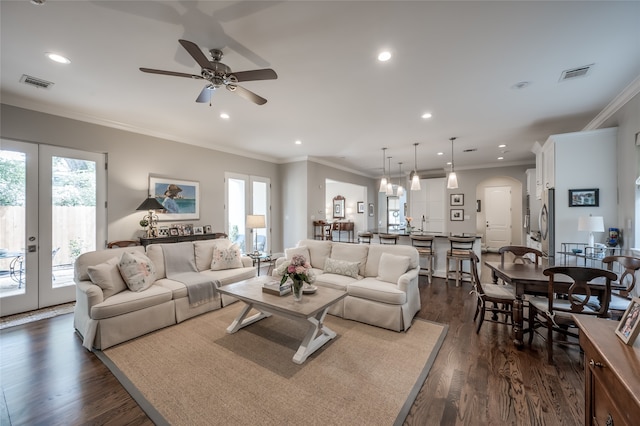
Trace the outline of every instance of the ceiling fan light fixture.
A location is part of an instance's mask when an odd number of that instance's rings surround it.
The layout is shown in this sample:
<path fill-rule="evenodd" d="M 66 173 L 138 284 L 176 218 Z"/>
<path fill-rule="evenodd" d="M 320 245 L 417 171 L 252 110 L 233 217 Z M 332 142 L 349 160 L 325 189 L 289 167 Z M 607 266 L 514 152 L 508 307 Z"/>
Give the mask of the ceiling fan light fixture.
<path fill-rule="evenodd" d="M 414 143 L 414 170 L 412 174 L 411 185 L 410 190 L 413 191 L 417 191 L 421 190 L 420 181 L 420 179 L 417 173 L 417 147 L 420 143 Z"/>
<path fill-rule="evenodd" d="M 458 187 L 458 182 L 454 167 L 454 153 L 453 144 L 456 137 L 452 137 L 451 139 L 450 137 L 451 145 L 452 158 L 451 161 L 451 171 L 449 174 L 447 182 L 447 189 L 457 189 Z"/>

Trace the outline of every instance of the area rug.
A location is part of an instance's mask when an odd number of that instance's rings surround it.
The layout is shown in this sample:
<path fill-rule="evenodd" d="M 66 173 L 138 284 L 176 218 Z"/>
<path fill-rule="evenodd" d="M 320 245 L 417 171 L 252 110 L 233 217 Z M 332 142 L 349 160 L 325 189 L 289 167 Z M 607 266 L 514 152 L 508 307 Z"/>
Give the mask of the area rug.
<path fill-rule="evenodd" d="M 417 319 L 408 331 L 399 333 L 328 315 L 325 323 L 339 335 L 299 365 L 291 361 L 305 333 L 305 326 L 281 317 L 273 316 L 248 326 L 233 334 L 226 334 L 226 328 L 238 314 L 242 304 L 236 303 L 223 309 L 208 313 L 97 353 L 155 424 L 188 425 L 380 425 L 402 424 L 424 381 L 447 332 L 447 326 Z"/>

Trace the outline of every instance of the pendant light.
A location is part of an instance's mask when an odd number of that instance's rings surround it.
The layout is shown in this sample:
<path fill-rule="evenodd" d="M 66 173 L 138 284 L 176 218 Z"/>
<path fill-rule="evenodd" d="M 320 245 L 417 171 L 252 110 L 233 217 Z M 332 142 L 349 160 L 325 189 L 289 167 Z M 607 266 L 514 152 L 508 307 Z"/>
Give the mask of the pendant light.
<path fill-rule="evenodd" d="M 399 179 L 399 184 L 397 190 L 397 195 L 398 197 L 402 197 L 404 194 L 404 189 L 402 185 L 403 176 L 402 173 L 402 167 L 401 167 L 403 163 L 401 162 L 399 162 L 399 170 L 400 174 Z"/>
<path fill-rule="evenodd" d="M 390 162 L 392 157 L 386 157 L 388 158 L 389 168 L 388 166 L 389 173 L 389 177 L 386 188 L 386 192 L 385 190 L 387 196 L 393 196 L 393 185 L 391 181 L 391 171 Z"/>
<path fill-rule="evenodd" d="M 421 190 L 420 181 L 420 179 L 417 173 L 417 147 L 420 143 L 414 143 L 414 168 L 413 175 L 411 181 L 411 185 L 410 190 L 413 191 L 417 191 Z"/>
<path fill-rule="evenodd" d="M 387 148 L 382 148 L 383 156 L 383 175 L 381 179 L 379 190 L 379 192 L 386 192 L 387 188 L 387 180 L 385 172 L 385 153 Z"/>
<path fill-rule="evenodd" d="M 458 187 L 458 183 L 457 178 L 454 167 L 454 154 L 453 143 L 456 138 L 457 137 L 452 137 L 451 139 L 450 137 L 452 154 L 451 165 L 451 171 L 449 174 L 447 184 L 447 189 L 457 189 Z"/>

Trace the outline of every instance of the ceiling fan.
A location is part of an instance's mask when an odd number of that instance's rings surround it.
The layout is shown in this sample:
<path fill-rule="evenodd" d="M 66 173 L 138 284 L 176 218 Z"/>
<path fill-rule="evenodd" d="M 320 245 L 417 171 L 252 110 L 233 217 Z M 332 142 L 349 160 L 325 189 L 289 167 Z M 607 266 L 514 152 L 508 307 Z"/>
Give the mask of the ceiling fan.
<path fill-rule="evenodd" d="M 211 105 L 211 97 L 214 91 L 223 86 L 228 90 L 237 94 L 259 105 L 265 104 L 268 100 L 238 85 L 239 82 L 261 80 L 277 79 L 277 73 L 271 68 L 237 72 L 232 72 L 228 66 L 220 62 L 223 55 L 222 51 L 218 49 L 209 49 L 213 60 L 209 61 L 200 48 L 194 43 L 180 38 L 179 42 L 202 68 L 200 75 L 146 68 L 140 68 L 142 72 L 206 80 L 208 82 L 199 95 L 195 102 L 204 103 L 209 102 Z"/>

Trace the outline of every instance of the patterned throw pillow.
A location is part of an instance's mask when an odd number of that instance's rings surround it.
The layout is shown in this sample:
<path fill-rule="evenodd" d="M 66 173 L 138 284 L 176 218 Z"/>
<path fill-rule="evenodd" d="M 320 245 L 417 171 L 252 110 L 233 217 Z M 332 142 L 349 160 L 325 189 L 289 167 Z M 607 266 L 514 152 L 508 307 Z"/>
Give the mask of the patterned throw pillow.
<path fill-rule="evenodd" d="M 359 270 L 359 262 L 349 262 L 349 261 L 327 258 L 325 262 L 324 269 L 324 273 L 331 273 L 351 277 L 357 279 Z"/>
<path fill-rule="evenodd" d="M 120 260 L 117 256 L 105 262 L 94 266 L 89 266 L 87 272 L 92 282 L 100 287 L 103 291 L 103 296 L 105 300 L 111 296 L 127 289 L 127 285 L 123 279 L 118 267 L 118 264 Z"/>
<path fill-rule="evenodd" d="M 211 270 L 221 270 L 239 268 L 243 267 L 240 248 L 237 244 L 233 244 L 227 249 L 222 249 L 218 247 L 214 248 L 212 261 L 211 266 Z"/>
<path fill-rule="evenodd" d="M 155 266 L 147 256 L 141 253 L 132 253 L 124 252 L 118 265 L 121 274 L 128 287 L 131 291 L 138 292 L 148 289 L 156 280 L 156 270 Z"/>

